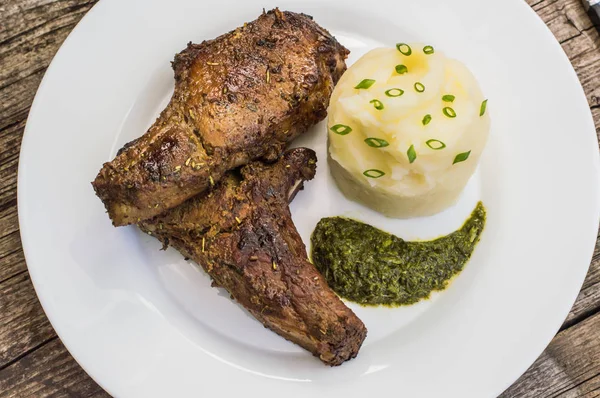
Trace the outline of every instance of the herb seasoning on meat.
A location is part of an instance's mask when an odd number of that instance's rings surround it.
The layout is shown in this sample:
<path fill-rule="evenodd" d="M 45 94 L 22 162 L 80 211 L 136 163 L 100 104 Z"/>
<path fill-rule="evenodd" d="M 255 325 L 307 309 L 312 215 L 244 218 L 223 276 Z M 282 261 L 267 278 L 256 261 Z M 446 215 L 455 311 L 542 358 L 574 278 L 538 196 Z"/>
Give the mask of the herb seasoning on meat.
<path fill-rule="evenodd" d="M 349 300 L 365 305 L 409 305 L 428 297 L 432 291 L 444 289 L 450 279 L 461 271 L 468 260 L 479 240 L 485 224 L 486 212 L 483 204 L 479 202 L 469 218 L 460 229 L 450 234 L 431 241 L 421 242 L 407 242 L 395 236 L 363 223 L 340 217 L 323 218 L 318 224 L 312 236 L 313 262 L 326 279 L 330 287 L 341 296 Z"/>

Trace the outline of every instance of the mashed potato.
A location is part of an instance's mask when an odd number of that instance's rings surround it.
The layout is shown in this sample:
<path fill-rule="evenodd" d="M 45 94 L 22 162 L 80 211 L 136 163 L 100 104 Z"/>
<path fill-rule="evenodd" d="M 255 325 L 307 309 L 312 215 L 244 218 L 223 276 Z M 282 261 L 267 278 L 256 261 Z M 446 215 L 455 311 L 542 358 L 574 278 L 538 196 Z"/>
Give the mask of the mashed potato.
<path fill-rule="evenodd" d="M 329 161 L 332 174 L 341 190 L 348 198 L 362 203 L 388 216 L 402 218 L 431 215 L 441 211 L 453 204 L 475 170 L 489 134 L 490 120 L 486 107 L 487 103 L 474 76 L 461 62 L 448 58 L 442 53 L 422 44 L 400 44 L 393 48 L 377 48 L 364 55 L 345 72 L 332 94 L 328 123 L 329 133 Z"/>

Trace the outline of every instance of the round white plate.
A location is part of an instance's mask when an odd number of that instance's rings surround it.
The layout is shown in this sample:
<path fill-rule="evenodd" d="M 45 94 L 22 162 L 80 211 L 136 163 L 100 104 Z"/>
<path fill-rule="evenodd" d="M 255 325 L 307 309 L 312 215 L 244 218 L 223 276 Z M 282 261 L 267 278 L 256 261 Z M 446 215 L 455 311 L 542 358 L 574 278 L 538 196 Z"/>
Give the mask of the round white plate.
<path fill-rule="evenodd" d="M 102 387 L 118 397 L 168 397 L 246 394 L 264 397 L 344 396 L 349 398 L 377 394 L 405 396 L 494 397 L 503 391 L 535 360 L 557 331 L 575 299 L 589 265 L 600 214 L 598 145 L 590 112 L 575 73 L 551 33 L 523 1 L 445 0 L 390 0 L 350 2 L 346 0 L 180 1 L 104 0 L 98 3 L 70 35 L 48 70 L 35 99 L 24 136 L 19 173 L 19 210 L 22 239 L 32 280 L 49 319 L 73 356 Z M 174 251 L 159 252 L 160 244 L 133 227 L 113 228 L 90 184 L 103 162 L 110 160 L 124 143 L 144 133 L 166 103 L 174 84 L 169 61 L 189 42 L 213 38 L 250 20 L 277 4 L 281 9 L 309 13 L 352 51 L 350 63 L 375 46 L 414 41 L 426 42 L 467 64 L 477 76 L 487 97 L 494 128 L 479 169 L 457 206 L 433 217 L 407 221 L 389 220 L 345 200 L 331 181 L 325 161 L 326 128 L 323 122 L 293 144 L 316 148 L 320 159 L 318 175 L 292 203 L 293 217 L 305 243 L 321 216 L 350 215 L 409 239 L 434 237 L 458 228 L 480 198 L 488 209 L 488 224 L 471 262 L 447 290 L 418 305 L 398 309 L 352 307 L 370 330 L 359 357 L 337 368 L 328 368 L 304 351 L 267 330 L 219 290 L 210 288 L 209 277 Z"/>

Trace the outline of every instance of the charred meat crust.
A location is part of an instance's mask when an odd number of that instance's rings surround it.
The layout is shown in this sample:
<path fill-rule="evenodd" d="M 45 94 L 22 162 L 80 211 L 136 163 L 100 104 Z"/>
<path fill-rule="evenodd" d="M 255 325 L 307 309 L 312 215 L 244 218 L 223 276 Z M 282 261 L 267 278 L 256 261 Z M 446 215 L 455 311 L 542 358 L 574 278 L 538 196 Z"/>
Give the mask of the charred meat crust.
<path fill-rule="evenodd" d="M 173 64 L 175 75 L 175 91 L 169 104 L 149 130 L 141 137 L 124 146 L 113 161 L 104 164 L 92 185 L 105 206 L 115 226 L 125 225 L 148 219 L 176 206 L 213 185 L 229 170 L 257 159 L 275 161 L 282 153 L 287 143 L 324 118 L 333 87 L 346 68 L 344 61 L 348 53 L 330 34 L 305 15 L 275 10 L 261 14 L 258 19 L 217 38 L 197 44 L 188 44 L 187 48 L 175 56 Z"/>
<path fill-rule="evenodd" d="M 316 156 L 312 150 L 300 148 L 288 151 L 277 163 L 270 165 L 259 162 L 251 163 L 241 169 L 241 173 L 229 172 L 212 192 L 199 195 L 160 216 L 139 224 L 140 228 L 200 264 L 213 279 L 215 285 L 223 287 L 242 305 L 267 327 L 289 340 L 303 347 L 329 365 L 336 366 L 356 356 L 367 332 L 365 326 L 356 316 L 330 289 L 323 278 L 307 258 L 306 249 L 292 221 L 288 203 L 302 183 L 313 178 L 316 167 Z"/>

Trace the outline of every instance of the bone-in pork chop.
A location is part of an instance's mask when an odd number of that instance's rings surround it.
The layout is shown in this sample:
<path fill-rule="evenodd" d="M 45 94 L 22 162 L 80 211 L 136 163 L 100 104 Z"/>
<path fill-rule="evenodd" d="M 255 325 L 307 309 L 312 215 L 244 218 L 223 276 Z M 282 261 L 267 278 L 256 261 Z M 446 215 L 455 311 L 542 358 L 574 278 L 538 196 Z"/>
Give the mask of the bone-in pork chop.
<path fill-rule="evenodd" d="M 218 182 L 226 171 L 256 159 L 275 160 L 283 153 L 286 143 L 326 117 L 326 112 L 334 85 L 346 68 L 344 60 L 349 52 L 307 15 L 280 11 L 276 9 L 262 14 L 258 19 L 217 38 L 197 44 L 189 44 L 185 50 L 175 56 L 173 64 L 175 75 L 175 91 L 169 104 L 156 121 L 144 135 L 123 147 L 114 160 L 104 164 L 92 185 L 103 202 L 115 226 L 127 225 L 150 218 L 180 204 Z"/>
<path fill-rule="evenodd" d="M 312 149 L 298 148 L 289 151 L 276 163 L 269 165 L 259 162 L 253 162 L 243 167 L 240 173 L 229 172 L 213 191 L 198 195 L 179 206 L 151 220 L 140 222 L 139 227 L 200 264 L 213 279 L 215 285 L 223 287 L 243 306 L 268 328 L 311 352 L 328 365 L 338 365 L 356 356 L 367 332 L 363 323 L 336 295 L 328 286 L 325 280 L 307 258 L 306 248 L 292 221 L 288 203 L 302 186 L 303 181 L 313 179 L 316 167 L 316 158 Z"/>

